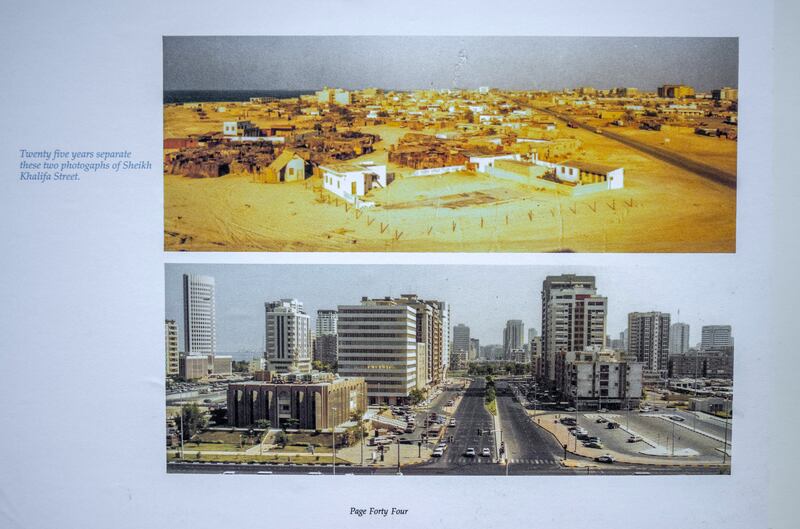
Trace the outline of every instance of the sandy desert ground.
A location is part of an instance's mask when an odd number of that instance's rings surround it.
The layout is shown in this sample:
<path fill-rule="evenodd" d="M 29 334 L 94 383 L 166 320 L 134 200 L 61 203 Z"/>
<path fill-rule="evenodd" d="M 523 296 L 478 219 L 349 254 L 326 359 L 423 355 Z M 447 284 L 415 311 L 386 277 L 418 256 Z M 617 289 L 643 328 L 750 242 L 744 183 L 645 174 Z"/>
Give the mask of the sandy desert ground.
<path fill-rule="evenodd" d="M 252 183 L 249 176 L 232 174 L 220 178 L 194 179 L 165 173 L 165 248 L 169 251 L 381 251 L 420 252 L 735 252 L 736 226 L 736 191 L 651 157 L 608 138 L 583 130 L 570 130 L 584 145 L 573 158 L 625 167 L 625 189 L 573 198 L 473 173 L 397 179 L 393 184 L 366 197 L 378 205 L 358 211 L 322 189 L 319 177 L 293 183 L 267 184 Z M 676 136 L 672 148 L 680 141 L 692 144 L 691 155 L 718 163 L 735 172 L 735 142 L 705 138 L 700 142 Z M 406 130 L 383 131 L 384 145 L 395 142 Z M 386 152 L 380 151 L 364 157 L 385 162 Z M 203 123 L 203 130 L 216 129 L 214 124 Z"/>

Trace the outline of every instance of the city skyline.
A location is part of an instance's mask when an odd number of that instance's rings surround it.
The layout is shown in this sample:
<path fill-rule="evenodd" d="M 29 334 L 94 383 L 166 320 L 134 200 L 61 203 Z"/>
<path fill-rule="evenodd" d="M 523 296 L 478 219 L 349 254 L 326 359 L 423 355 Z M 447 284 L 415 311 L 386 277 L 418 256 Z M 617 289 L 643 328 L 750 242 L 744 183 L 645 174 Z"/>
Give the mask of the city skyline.
<path fill-rule="evenodd" d="M 693 336 L 698 337 L 702 325 L 736 325 L 733 316 L 724 312 L 724 306 L 731 306 L 735 293 L 727 277 L 731 272 L 717 271 L 710 277 L 679 273 L 666 267 L 640 267 L 624 271 L 604 267 L 404 265 L 400 266 L 327 265 L 222 265 L 166 264 L 166 318 L 183 322 L 181 277 L 185 273 L 208 275 L 216 279 L 216 350 L 229 353 L 243 351 L 262 352 L 264 331 L 263 308 L 266 301 L 283 298 L 296 298 L 305 305 L 307 313 L 315 320 L 318 309 L 334 309 L 339 305 L 358 304 L 363 296 L 374 298 L 412 293 L 428 299 L 441 299 L 451 306 L 450 328 L 462 323 L 470 327 L 470 336 L 479 339 L 482 344 L 502 344 L 503 330 L 509 318 L 522 320 L 526 327 L 541 325 L 540 293 L 545 276 L 571 273 L 596 276 L 598 293 L 609 299 L 608 333 L 614 340 L 627 327 L 628 312 L 662 311 L 675 315 L 680 308 L 682 321 L 695 329 Z M 340 279 L 349 275 L 360 278 L 357 285 Z M 647 278 L 671 276 L 673 280 L 653 282 Z M 676 292 L 674 284 L 681 284 L 685 289 Z M 181 340 L 180 351 L 186 348 Z M 486 269 L 498 272 L 487 274 Z M 640 288 L 649 281 L 647 288 Z"/>
<path fill-rule="evenodd" d="M 738 38 L 657 37 L 447 37 L 301 36 L 182 36 L 164 38 L 164 90 L 312 90 L 326 86 L 356 89 L 371 87 L 400 90 L 492 87 L 509 90 L 556 90 L 586 86 L 601 88 L 628 87 L 651 90 L 664 83 L 686 83 L 704 91 L 725 86 L 738 87 Z"/>

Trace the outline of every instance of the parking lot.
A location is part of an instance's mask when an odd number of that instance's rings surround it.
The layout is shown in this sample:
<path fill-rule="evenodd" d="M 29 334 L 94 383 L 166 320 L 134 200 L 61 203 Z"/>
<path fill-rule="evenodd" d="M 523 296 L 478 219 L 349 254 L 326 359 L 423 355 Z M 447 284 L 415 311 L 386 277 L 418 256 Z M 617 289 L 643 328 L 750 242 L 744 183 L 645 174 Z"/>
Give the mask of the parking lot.
<path fill-rule="evenodd" d="M 628 413 L 624 412 L 618 413 L 578 413 L 578 425 L 584 428 L 590 436 L 597 436 L 604 447 L 594 450 L 599 454 L 609 450 L 619 453 L 663 459 L 682 458 L 706 462 L 721 462 L 724 442 L 691 430 L 682 422 L 670 419 L 671 413 L 649 413 L 645 414 L 634 412 Z M 619 424 L 618 428 L 608 429 L 609 422 L 615 422 Z M 633 435 L 639 438 L 636 442 L 628 442 Z M 573 442 L 581 443 L 573 436 Z"/>

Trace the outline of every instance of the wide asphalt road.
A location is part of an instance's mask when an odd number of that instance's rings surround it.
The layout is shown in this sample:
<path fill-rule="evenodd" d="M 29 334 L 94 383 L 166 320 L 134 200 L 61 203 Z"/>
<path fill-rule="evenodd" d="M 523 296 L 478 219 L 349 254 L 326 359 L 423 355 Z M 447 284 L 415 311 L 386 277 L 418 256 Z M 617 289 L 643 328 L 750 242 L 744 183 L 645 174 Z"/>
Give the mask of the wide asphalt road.
<path fill-rule="evenodd" d="M 496 448 L 494 442 L 494 435 L 490 432 L 493 428 L 493 420 L 491 415 L 484 406 L 485 390 L 485 381 L 482 377 L 470 383 L 453 417 L 456 419 L 456 426 L 447 428 L 445 439 L 453 435 L 453 442 L 449 443 L 442 458 L 433 458 L 431 462 L 426 465 L 432 468 L 445 470 L 449 473 L 461 474 L 464 466 L 489 466 L 496 465 Z M 476 456 L 468 457 L 464 455 L 468 447 L 476 450 Z M 492 455 L 488 457 L 479 455 L 484 448 L 489 448 Z M 483 434 L 478 435 L 479 428 Z"/>
<path fill-rule="evenodd" d="M 560 467 L 560 461 L 563 457 L 563 448 L 549 432 L 534 424 L 520 403 L 514 401 L 513 396 L 507 382 L 497 380 L 497 402 L 502 432 L 502 439 L 505 444 L 509 467 L 508 474 L 520 473 L 525 474 L 535 473 L 539 470 L 549 468 Z"/>
<path fill-rule="evenodd" d="M 736 189 L 736 176 L 716 167 L 692 160 L 675 152 L 663 149 L 637 141 L 629 137 L 604 130 L 603 135 L 608 138 L 615 140 L 639 151 L 677 167 L 694 173 L 702 177 L 730 188 Z M 583 129 L 593 132 L 598 128 L 587 125 L 572 116 L 562 114 L 547 108 L 537 108 L 543 112 L 549 114 L 567 123 L 571 122 Z"/>

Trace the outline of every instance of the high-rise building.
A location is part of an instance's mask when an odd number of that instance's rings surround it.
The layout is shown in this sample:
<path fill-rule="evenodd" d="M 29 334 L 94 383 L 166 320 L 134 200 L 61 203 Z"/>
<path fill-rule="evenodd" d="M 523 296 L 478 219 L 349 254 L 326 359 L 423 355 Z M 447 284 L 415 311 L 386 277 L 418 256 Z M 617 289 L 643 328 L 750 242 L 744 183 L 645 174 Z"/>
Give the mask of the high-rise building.
<path fill-rule="evenodd" d="M 336 366 L 338 356 L 337 343 L 338 339 L 336 334 L 324 334 L 314 338 L 313 345 L 313 360 L 318 361 L 329 366 Z"/>
<path fill-rule="evenodd" d="M 438 383 L 444 381 L 447 377 L 447 372 L 449 368 L 449 361 L 451 350 L 451 346 L 452 340 L 450 322 L 450 305 L 446 302 L 442 301 L 438 301 L 439 310 L 441 317 L 442 337 L 441 370 L 436 381 Z"/>
<path fill-rule="evenodd" d="M 607 298 L 597 295 L 594 276 L 578 276 L 571 273 L 558 276 L 547 276 L 544 281 L 541 295 L 542 303 L 542 334 L 541 338 L 542 354 L 542 368 L 544 381 L 552 388 L 562 387 L 564 354 L 573 351 L 582 351 L 591 347 L 603 347 L 606 336 L 607 314 Z"/>
<path fill-rule="evenodd" d="M 733 347 L 732 327 L 729 325 L 710 325 L 702 327 L 701 336 L 701 350 L 713 350 L 730 347 Z"/>
<path fill-rule="evenodd" d="M 538 336 L 538 333 L 535 327 L 530 327 L 528 328 L 527 337 L 527 341 L 530 345 L 534 338 Z"/>
<path fill-rule="evenodd" d="M 346 377 L 362 377 L 366 380 L 369 404 L 400 404 L 408 401 L 409 392 L 417 387 L 417 309 L 406 301 L 391 298 L 377 299 L 362 298 L 361 305 L 339 305 L 338 310 L 338 373 Z"/>
<path fill-rule="evenodd" d="M 213 277 L 190 274 L 183 274 L 184 333 L 185 340 L 184 344 L 186 355 L 214 355 L 216 346 L 215 325 L 215 281 Z"/>
<path fill-rule="evenodd" d="M 398 298 L 394 298 L 395 302 L 408 304 L 416 310 L 416 338 L 418 343 L 424 343 L 427 364 L 426 369 L 420 371 L 418 365 L 418 373 L 426 375 L 425 384 L 438 384 L 445 379 L 449 360 L 449 306 L 443 301 L 421 299 L 415 294 L 403 294 Z"/>
<path fill-rule="evenodd" d="M 316 335 L 317 337 L 325 335 L 337 335 L 337 310 L 317 310 L 316 329 Z"/>
<path fill-rule="evenodd" d="M 470 339 L 470 328 L 464 324 L 461 323 L 453 327 L 453 338 L 452 353 L 466 354 L 469 359 Z"/>
<path fill-rule="evenodd" d="M 689 351 L 690 330 L 690 326 L 685 323 L 676 322 L 670 326 L 669 349 L 669 355 L 684 354 Z"/>
<path fill-rule="evenodd" d="M 635 356 L 637 361 L 644 364 L 643 369 L 653 375 L 658 374 L 662 379 L 667 375 L 669 348 L 670 322 L 670 314 L 658 312 L 634 312 L 628 314 L 628 353 Z"/>
<path fill-rule="evenodd" d="M 165 360 L 166 376 L 177 376 L 179 373 L 179 361 L 178 338 L 178 328 L 175 320 L 165 320 Z"/>
<path fill-rule="evenodd" d="M 477 359 L 480 354 L 480 344 L 479 339 L 475 338 L 470 338 L 470 344 L 469 348 L 468 361 L 472 361 Z"/>
<path fill-rule="evenodd" d="M 524 323 L 520 320 L 507 320 L 503 335 L 503 348 L 506 359 L 512 359 L 512 351 L 519 349 L 523 349 L 524 341 Z"/>
<path fill-rule="evenodd" d="M 308 373 L 311 369 L 311 359 L 309 337 L 309 317 L 305 312 L 302 303 L 295 299 L 283 299 L 265 303 L 266 345 L 265 357 L 267 361 L 267 370 L 279 373 L 288 373 L 293 372 Z"/>
<path fill-rule="evenodd" d="M 318 310 L 316 321 L 316 332 L 312 342 L 313 346 L 312 356 L 314 360 L 319 361 L 329 366 L 335 366 L 337 362 L 337 326 L 338 314 L 336 310 Z"/>

